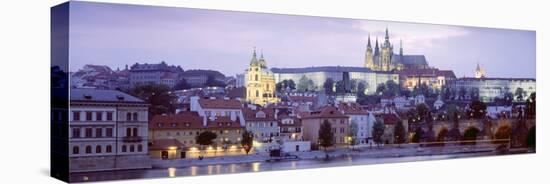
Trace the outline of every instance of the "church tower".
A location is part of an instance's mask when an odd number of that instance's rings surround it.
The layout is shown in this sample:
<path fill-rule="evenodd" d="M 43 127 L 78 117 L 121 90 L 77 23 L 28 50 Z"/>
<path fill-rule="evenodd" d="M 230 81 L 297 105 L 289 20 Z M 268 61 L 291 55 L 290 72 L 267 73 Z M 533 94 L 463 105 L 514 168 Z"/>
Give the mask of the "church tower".
<path fill-rule="evenodd" d="M 475 78 L 482 78 L 486 77 L 486 75 L 485 70 L 480 67 L 479 63 L 478 61 L 477 66 L 475 72 Z"/>
<path fill-rule="evenodd" d="M 274 76 L 267 67 L 267 63 L 263 56 L 263 52 L 258 60 L 255 48 L 254 49 L 250 63 L 248 68 L 246 71 L 245 83 L 246 85 L 246 101 L 252 103 L 262 105 L 262 106 L 268 103 L 274 103 L 279 101 L 275 94 L 275 80 Z"/>
<path fill-rule="evenodd" d="M 374 69 L 374 59 L 373 52 L 370 39 L 370 35 L 369 33 L 367 47 L 365 57 L 365 67 L 370 69 Z"/>
<path fill-rule="evenodd" d="M 380 60 L 381 68 L 382 71 L 389 71 L 392 69 L 391 62 L 391 58 L 393 54 L 393 47 L 390 42 L 389 39 L 389 35 L 388 30 L 386 27 L 386 32 L 384 44 L 382 45 L 381 52 Z"/>

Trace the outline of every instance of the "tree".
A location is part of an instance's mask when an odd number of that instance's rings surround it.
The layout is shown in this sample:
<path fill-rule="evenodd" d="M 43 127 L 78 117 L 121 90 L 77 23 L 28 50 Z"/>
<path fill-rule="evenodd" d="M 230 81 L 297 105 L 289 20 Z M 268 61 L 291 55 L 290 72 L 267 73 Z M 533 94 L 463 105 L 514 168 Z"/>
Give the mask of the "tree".
<path fill-rule="evenodd" d="M 328 158 L 327 148 L 333 146 L 334 144 L 334 134 L 332 131 L 332 126 L 328 120 L 324 120 L 320 127 L 319 131 L 318 135 L 319 133 L 319 145 L 324 148 L 325 153 L 326 155 L 327 160 Z"/>
<path fill-rule="evenodd" d="M 188 84 L 186 80 L 182 78 L 173 88 L 175 89 L 173 90 L 180 90 L 189 89 L 193 87 L 189 84 Z"/>
<path fill-rule="evenodd" d="M 149 118 L 151 118 L 155 115 L 166 114 L 175 112 L 175 102 L 177 98 L 170 90 L 168 86 L 160 84 L 148 83 L 149 84 L 140 85 L 133 87 L 128 93 L 143 100 L 149 104 Z"/>
<path fill-rule="evenodd" d="M 479 100 L 479 88 L 475 87 L 477 88 L 472 88 L 470 92 L 470 95 L 471 99 L 475 100 Z"/>
<path fill-rule="evenodd" d="M 310 79 L 308 79 L 304 74 L 299 80 L 298 84 L 297 85 L 297 90 L 301 92 L 309 91 L 314 90 L 314 82 Z"/>
<path fill-rule="evenodd" d="M 496 144 L 501 143 L 505 143 L 510 141 L 512 131 L 511 127 L 507 125 L 503 125 L 498 128 L 497 131 L 494 136 L 495 138 L 496 139 L 492 142 Z"/>
<path fill-rule="evenodd" d="M 536 127 L 534 126 L 529 129 L 526 141 L 526 145 L 530 148 L 535 148 L 536 146 Z"/>
<path fill-rule="evenodd" d="M 417 127 L 411 141 L 415 143 L 419 143 L 421 139 L 422 138 L 424 133 L 421 127 Z"/>
<path fill-rule="evenodd" d="M 522 89 L 524 88 L 517 88 L 515 92 L 515 94 L 517 101 L 521 101 L 519 102 L 523 101 L 525 93 L 526 92 Z"/>
<path fill-rule="evenodd" d="M 464 98 L 465 100 L 465 96 L 467 92 L 466 88 L 462 87 L 459 89 L 459 98 L 463 100 Z"/>
<path fill-rule="evenodd" d="M 443 129 L 442 127 L 438 134 L 436 139 L 437 145 L 444 145 L 449 132 L 447 128 L 444 127 Z"/>
<path fill-rule="evenodd" d="M 377 145 L 378 146 L 383 143 L 383 138 L 382 140 L 384 133 L 385 129 L 385 125 L 380 121 L 377 120 L 374 124 L 373 126 L 372 133 L 373 140 Z"/>
<path fill-rule="evenodd" d="M 357 95 L 358 97 L 362 97 L 366 95 L 365 92 L 367 88 L 367 83 L 364 81 L 360 81 L 357 85 Z"/>
<path fill-rule="evenodd" d="M 387 91 L 386 85 L 384 84 L 378 84 L 376 91 L 377 94 L 381 95 L 386 91 Z"/>
<path fill-rule="evenodd" d="M 250 131 L 244 131 L 242 135 L 241 141 L 241 145 L 248 155 L 253 146 L 253 133 Z"/>
<path fill-rule="evenodd" d="M 425 119 L 428 115 L 430 110 L 428 106 L 424 103 L 422 103 L 417 105 L 416 104 L 416 109 L 419 117 L 420 117 L 421 120 L 419 121 L 425 121 Z"/>
<path fill-rule="evenodd" d="M 217 135 L 214 133 L 210 131 L 206 131 L 202 132 L 194 138 L 196 138 L 196 143 L 197 143 L 202 146 L 208 146 L 213 144 L 213 140 L 217 138 Z"/>
<path fill-rule="evenodd" d="M 526 108 L 525 112 L 526 118 L 534 118 L 536 115 L 536 93 L 534 92 L 532 93 L 531 93 L 529 97 L 526 101 Z"/>
<path fill-rule="evenodd" d="M 405 143 L 406 139 L 406 134 L 404 126 L 402 121 L 398 121 L 394 128 L 394 143 L 397 143 L 398 145 L 399 148 L 400 146 L 400 144 Z"/>
<path fill-rule="evenodd" d="M 296 88 L 296 86 L 293 80 L 291 79 L 286 79 L 277 83 L 276 84 L 276 89 L 278 92 L 282 92 L 286 90 L 287 88 L 291 90 L 297 89 Z"/>
<path fill-rule="evenodd" d="M 486 114 L 486 111 L 487 107 L 485 103 L 478 100 L 474 100 L 470 105 L 470 117 L 477 119 L 485 118 Z"/>
<path fill-rule="evenodd" d="M 358 139 L 357 141 L 358 125 L 355 120 L 352 120 L 352 121 L 349 126 L 349 134 L 348 132 L 349 140 L 350 147 L 351 145 L 353 150 L 355 148 L 353 147 L 359 143 Z"/>
<path fill-rule="evenodd" d="M 335 83 L 334 85 L 334 80 L 331 78 L 327 78 L 324 83 L 323 86 L 323 87 L 325 91 L 325 93 L 329 94 L 333 94 L 334 92 L 334 90 L 333 90 Z"/>
<path fill-rule="evenodd" d="M 471 126 L 467 128 L 464 133 L 463 140 L 464 141 L 463 144 L 470 144 L 475 145 L 476 143 L 477 137 L 480 131 L 479 129 L 473 126 Z"/>

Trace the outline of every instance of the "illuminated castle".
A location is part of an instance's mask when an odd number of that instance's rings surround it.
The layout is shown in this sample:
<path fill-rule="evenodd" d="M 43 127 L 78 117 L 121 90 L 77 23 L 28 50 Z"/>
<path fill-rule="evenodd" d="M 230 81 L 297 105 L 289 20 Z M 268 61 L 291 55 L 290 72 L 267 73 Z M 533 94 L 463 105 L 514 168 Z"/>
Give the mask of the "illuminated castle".
<path fill-rule="evenodd" d="M 386 27 L 385 40 L 379 47 L 378 38 L 376 39 L 374 51 L 371 45 L 370 34 L 368 40 L 367 47 L 365 55 L 364 67 L 368 68 L 374 71 L 393 71 L 407 69 L 425 69 L 429 68 L 428 64 L 424 55 L 404 55 L 403 53 L 402 40 L 400 43 L 399 53 L 397 54 L 393 53 L 394 46 L 391 44 L 389 36 L 388 30 Z"/>

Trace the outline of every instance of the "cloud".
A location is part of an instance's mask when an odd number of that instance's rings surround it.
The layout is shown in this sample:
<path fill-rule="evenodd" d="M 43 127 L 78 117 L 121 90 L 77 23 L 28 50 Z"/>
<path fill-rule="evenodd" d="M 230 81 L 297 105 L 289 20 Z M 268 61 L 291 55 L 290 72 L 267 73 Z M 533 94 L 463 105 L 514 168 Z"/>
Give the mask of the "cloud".
<path fill-rule="evenodd" d="M 385 29 L 388 28 L 390 36 L 390 42 L 395 45 L 394 47 L 398 48 L 400 38 L 403 42 L 404 51 L 405 50 L 410 53 L 421 54 L 427 50 L 437 46 L 438 41 L 443 41 L 457 37 L 466 36 L 470 32 L 465 28 L 458 26 L 433 25 L 429 24 L 406 23 L 383 21 L 377 21 L 357 20 L 352 24 L 352 28 L 361 30 L 365 32 L 364 38 L 366 41 L 369 33 L 373 42 L 378 36 L 379 42 L 383 42 L 385 34 Z"/>

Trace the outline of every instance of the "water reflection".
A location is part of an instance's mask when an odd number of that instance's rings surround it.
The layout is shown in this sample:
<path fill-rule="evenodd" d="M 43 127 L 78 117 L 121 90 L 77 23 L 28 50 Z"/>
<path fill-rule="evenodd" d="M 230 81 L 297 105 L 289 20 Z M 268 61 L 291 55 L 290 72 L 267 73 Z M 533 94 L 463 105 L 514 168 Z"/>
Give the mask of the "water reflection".
<path fill-rule="evenodd" d="M 301 160 L 293 161 L 271 162 L 238 163 L 228 164 L 222 164 L 199 166 L 181 167 L 177 168 L 173 167 L 162 169 L 125 170 L 104 172 L 76 173 L 71 174 L 71 182 L 94 181 L 110 180 L 123 179 L 142 178 L 165 177 L 190 176 L 232 173 L 255 172 L 263 171 L 282 170 L 341 166 L 350 165 L 359 165 L 368 164 L 387 163 L 404 162 L 426 160 L 434 160 L 478 156 L 484 155 L 482 154 L 461 154 L 459 155 L 445 155 L 423 156 L 388 158 L 374 158 L 356 157 L 352 156 L 333 158 L 329 161 L 321 160 Z"/>
<path fill-rule="evenodd" d="M 261 163 L 259 162 L 255 162 L 253 163 L 252 164 L 252 170 L 253 172 L 257 172 L 260 171 L 260 167 Z"/>
<path fill-rule="evenodd" d="M 168 168 L 168 176 L 171 177 L 175 177 L 176 175 L 176 168 L 172 167 L 170 168 Z"/>

